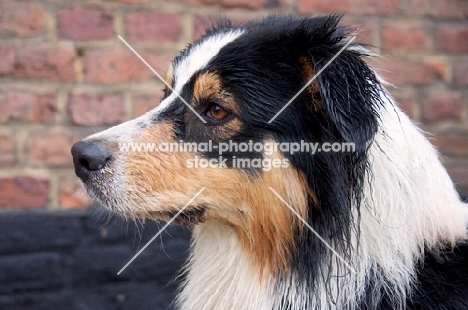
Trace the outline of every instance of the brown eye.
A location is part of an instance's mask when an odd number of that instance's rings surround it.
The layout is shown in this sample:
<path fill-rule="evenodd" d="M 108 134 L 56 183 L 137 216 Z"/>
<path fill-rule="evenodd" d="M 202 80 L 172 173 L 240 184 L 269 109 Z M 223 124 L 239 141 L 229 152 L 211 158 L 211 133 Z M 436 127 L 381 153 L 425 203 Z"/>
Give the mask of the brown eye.
<path fill-rule="evenodd" d="M 207 116 L 217 121 L 220 121 L 226 118 L 229 114 L 229 112 L 228 112 L 219 105 L 217 104 L 212 104 L 209 108 L 206 113 Z"/>

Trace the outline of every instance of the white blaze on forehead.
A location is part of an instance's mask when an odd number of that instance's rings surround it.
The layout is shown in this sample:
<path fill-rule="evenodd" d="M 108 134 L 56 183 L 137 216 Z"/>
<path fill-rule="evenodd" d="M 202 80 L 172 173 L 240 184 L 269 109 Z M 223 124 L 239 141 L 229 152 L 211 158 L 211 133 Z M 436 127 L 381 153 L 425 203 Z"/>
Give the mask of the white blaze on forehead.
<path fill-rule="evenodd" d="M 176 91 L 180 91 L 184 84 L 198 71 L 206 66 L 212 58 L 216 56 L 222 48 L 243 34 L 243 29 L 238 29 L 232 32 L 217 34 L 208 38 L 205 41 L 198 45 L 194 46 L 189 55 L 180 61 L 174 71 L 174 77 L 176 82 L 175 89 Z"/>
<path fill-rule="evenodd" d="M 170 96 L 162 101 L 155 111 L 161 111 L 167 108 L 177 96 L 174 92 L 179 94 L 183 87 L 194 74 L 205 67 L 219 52 L 222 48 L 240 36 L 244 33 L 244 29 L 236 29 L 229 32 L 216 34 L 208 38 L 191 48 L 189 54 L 181 59 L 176 65 L 173 78 L 175 82 L 174 89 Z"/>
<path fill-rule="evenodd" d="M 216 34 L 206 39 L 202 42 L 194 46 L 190 51 L 188 55 L 182 58 L 174 69 L 174 74 L 173 78 L 175 82 L 174 91 L 157 106 L 156 108 L 137 118 L 88 137 L 88 139 L 100 139 L 131 140 L 134 134 L 138 133 L 141 129 L 141 125 L 149 124 L 153 118 L 167 108 L 177 97 L 177 96 L 189 79 L 198 71 L 204 68 L 219 52 L 222 48 L 243 34 L 244 30 L 240 29 L 236 29 L 229 32 Z"/>

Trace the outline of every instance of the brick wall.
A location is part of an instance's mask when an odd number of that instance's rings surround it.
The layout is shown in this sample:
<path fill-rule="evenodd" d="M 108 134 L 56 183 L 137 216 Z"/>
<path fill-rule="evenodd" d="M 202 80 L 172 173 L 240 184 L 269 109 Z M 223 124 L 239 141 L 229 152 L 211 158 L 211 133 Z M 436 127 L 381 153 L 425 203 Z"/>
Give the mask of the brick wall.
<path fill-rule="evenodd" d="M 121 35 L 130 42 L 157 71 L 164 73 L 171 58 L 202 33 L 203 25 L 220 15 L 225 15 L 236 21 L 261 17 L 269 13 L 288 13 L 300 15 L 329 13 L 335 10 L 348 12 L 345 22 L 361 28 L 359 39 L 363 42 L 373 44 L 384 57 L 377 65 L 388 80 L 397 86 L 392 92 L 415 121 L 420 122 L 422 128 L 435 134 L 434 144 L 438 146 L 450 173 L 464 195 L 468 194 L 468 64 L 468 2 L 464 0 L 285 0 L 178 0 L 174 1 L 128 0 L 49 0 L 23 1 L 1 0 L 0 5 L 0 209 L 84 208 L 86 197 L 76 180 L 71 163 L 70 148 L 73 142 L 91 133 L 140 115 L 157 104 L 161 95 L 162 84 L 124 45 L 116 36 Z"/>

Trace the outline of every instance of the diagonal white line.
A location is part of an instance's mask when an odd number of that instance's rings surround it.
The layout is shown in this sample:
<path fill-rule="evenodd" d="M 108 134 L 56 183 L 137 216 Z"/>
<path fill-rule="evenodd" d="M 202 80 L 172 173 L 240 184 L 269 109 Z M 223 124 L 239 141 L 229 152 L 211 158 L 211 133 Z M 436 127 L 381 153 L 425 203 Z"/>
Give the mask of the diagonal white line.
<path fill-rule="evenodd" d="M 174 90 L 165 80 L 157 71 L 153 69 L 145 59 L 128 43 L 119 35 L 118 34 L 118 38 L 136 55 L 153 73 L 181 100 L 203 123 L 207 123 L 205 119 L 201 116 L 188 104 L 186 100 L 181 97 L 179 93 Z"/>
<path fill-rule="evenodd" d="M 177 212 L 177 214 L 168 221 L 160 230 L 156 235 L 152 237 L 150 241 L 148 241 L 146 245 L 137 253 L 136 253 L 130 261 L 116 274 L 119 275 L 149 246 L 150 242 L 151 243 L 172 223 L 184 210 L 187 206 L 191 204 L 203 191 L 207 187 L 203 187 L 199 192 L 197 192 L 193 198 L 191 198 L 189 202 Z"/>
<path fill-rule="evenodd" d="M 271 187 L 268 188 L 288 207 L 312 232 L 315 236 L 327 246 L 352 272 L 356 274 L 356 272 L 348 262 L 338 253 L 337 253 L 335 249 L 312 228 L 309 223 L 302 218 L 277 192 Z"/>
<path fill-rule="evenodd" d="M 268 124 L 269 124 L 275 120 L 294 100 L 314 81 L 338 56 L 353 42 L 356 37 L 357 36 L 353 36 L 338 52 L 338 53 L 331 58 L 325 65 L 325 66 L 314 75 L 296 94 L 296 95 L 291 98 L 286 105 L 277 112 L 268 122 Z"/>

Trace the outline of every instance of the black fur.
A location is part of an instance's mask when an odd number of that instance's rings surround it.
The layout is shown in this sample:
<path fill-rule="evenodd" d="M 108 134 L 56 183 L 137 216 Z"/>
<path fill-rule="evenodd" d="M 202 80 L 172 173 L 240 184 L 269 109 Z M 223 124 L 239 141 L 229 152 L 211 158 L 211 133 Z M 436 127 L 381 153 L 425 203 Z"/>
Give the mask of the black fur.
<path fill-rule="evenodd" d="M 260 22 L 237 26 L 226 23 L 209 31 L 208 35 L 226 31 L 233 27 L 240 27 L 246 30 L 245 34 L 221 49 L 217 56 L 199 74 L 206 71 L 216 72 L 221 78 L 223 85 L 234 97 L 241 111 L 236 116 L 244 123 L 244 129 L 230 140 L 259 142 L 269 139 L 279 142 L 304 141 L 325 142 L 353 142 L 356 146 L 355 152 L 331 153 L 322 152 L 312 155 L 307 153 L 285 154 L 295 168 L 305 173 L 308 185 L 318 198 L 309 197 L 308 221 L 311 226 L 331 244 L 346 256 L 355 251 L 351 246 L 352 231 L 359 237 L 359 219 L 353 219 L 354 214 L 359 215 L 364 178 L 368 170 L 367 149 L 379 127 L 379 115 L 377 111 L 381 102 L 382 88 L 375 75 L 362 59 L 365 54 L 362 49 L 348 49 L 338 56 L 317 78 L 319 93 L 302 92 L 272 124 L 267 123 L 297 92 L 307 82 L 300 59 L 306 59 L 315 73 L 319 71 L 344 45 L 348 38 L 348 29 L 338 25 L 341 16 L 314 18 L 270 17 Z M 424 262 L 419 265 L 418 282 L 408 303 L 407 309 L 468 309 L 468 245 L 463 245 L 442 257 L 434 257 L 429 250 Z M 325 283 L 335 280 L 326 271 L 336 257 L 323 253 L 329 253 L 324 244 L 308 229 L 297 235 L 295 257 L 291 257 L 291 263 L 297 274 L 303 277 L 313 292 L 314 280 L 320 276 Z M 200 129 L 193 133 L 186 128 L 192 123 L 200 121 L 180 102 L 175 104 L 157 119 L 177 120 L 176 133 L 177 137 L 186 141 L 204 141 L 217 138 L 210 128 L 197 125 Z M 363 298 L 360 309 L 392 309 L 392 296 L 386 291 L 372 293 L 381 296 L 380 300 Z M 192 93 L 194 78 L 180 93 L 189 102 Z M 321 109 L 312 109 L 311 102 L 318 97 L 322 103 Z M 262 172 L 250 169 L 253 179 Z M 370 279 L 369 291 L 375 290 Z M 193 46 L 179 56 L 184 57 Z M 218 155 L 206 153 L 207 158 Z M 342 270 L 343 277 L 350 270 Z M 284 308 L 288 307 L 288 301 L 284 300 Z M 229 156 L 247 156 L 233 153 Z M 176 58 L 176 63 L 182 58 Z"/>
<path fill-rule="evenodd" d="M 234 96 L 241 110 L 238 116 L 245 125 L 244 130 L 231 140 L 242 141 L 263 141 L 266 137 L 278 142 L 305 141 L 324 142 L 331 141 L 355 143 L 357 151 L 350 153 L 319 153 L 312 155 L 304 152 L 286 156 L 295 167 L 305 173 L 309 184 L 317 198 L 318 204 L 310 197 L 308 222 L 331 243 L 340 248 L 342 253 L 350 253 L 351 230 L 357 228 L 353 226 L 352 206 L 360 207 L 360 196 L 367 165 L 366 150 L 378 127 L 378 116 L 375 105 L 379 103 L 380 85 L 372 71 L 368 68 L 357 51 L 345 51 L 327 68 L 323 71 L 318 80 L 320 91 L 319 96 L 324 104 L 323 109 L 316 111 L 311 107 L 312 94 L 305 90 L 272 124 L 267 123 L 297 92 L 307 81 L 303 74 L 303 64 L 298 60 L 305 58 L 316 73 L 344 46 L 347 34 L 346 29 L 338 26 L 339 16 L 311 19 L 295 19 L 288 17 L 271 17 L 260 22 L 245 25 L 246 33 L 233 42 L 225 46 L 203 71 L 216 71 L 221 77 L 223 84 Z M 292 258 L 291 265 L 312 285 L 314 279 L 319 276 L 325 277 L 324 281 L 331 281 L 319 267 L 332 265 L 332 258 L 316 254 L 328 252 L 323 243 L 310 231 L 296 235 L 298 248 L 292 251 L 298 255 Z M 202 132 L 194 140 L 211 138 Z M 186 141 L 194 138 L 185 136 Z M 232 154 L 242 156 L 246 154 Z"/>
<path fill-rule="evenodd" d="M 408 301 L 408 310 L 468 310 L 468 243 L 458 245 L 455 249 L 448 248 L 440 254 L 432 254 L 430 250 L 427 251 L 423 262 L 418 265 L 418 282 L 414 288 L 414 293 Z"/>

